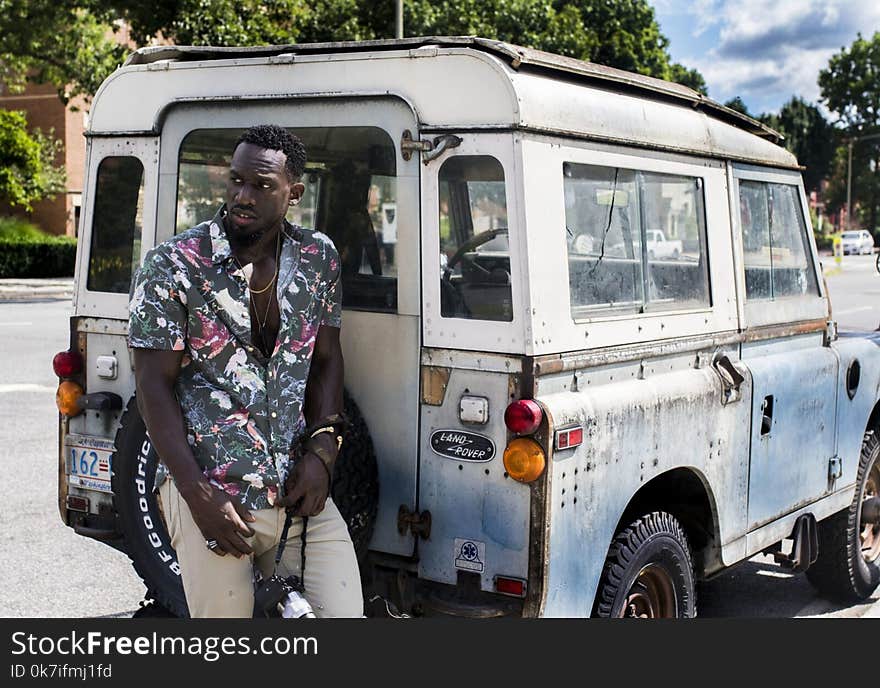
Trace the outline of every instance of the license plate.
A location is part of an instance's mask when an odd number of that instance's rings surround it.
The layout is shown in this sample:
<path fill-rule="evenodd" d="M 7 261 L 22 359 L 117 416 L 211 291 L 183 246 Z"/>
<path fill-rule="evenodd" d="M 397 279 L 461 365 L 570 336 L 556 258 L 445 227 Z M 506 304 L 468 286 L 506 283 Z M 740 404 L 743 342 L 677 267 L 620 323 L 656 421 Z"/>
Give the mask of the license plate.
<path fill-rule="evenodd" d="M 113 441 L 108 439 L 82 435 L 69 434 L 65 440 L 65 445 L 68 479 L 69 484 L 87 489 L 105 492 L 111 492 L 111 456 L 115 450 Z"/>

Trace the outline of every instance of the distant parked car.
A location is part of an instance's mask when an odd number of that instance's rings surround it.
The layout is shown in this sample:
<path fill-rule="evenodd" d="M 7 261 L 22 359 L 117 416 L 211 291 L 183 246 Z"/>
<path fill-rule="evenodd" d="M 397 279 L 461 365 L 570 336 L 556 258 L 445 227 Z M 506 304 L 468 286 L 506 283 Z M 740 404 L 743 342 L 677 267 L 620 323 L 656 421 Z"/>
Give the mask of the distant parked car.
<path fill-rule="evenodd" d="M 841 238 L 842 249 L 844 255 L 853 254 L 873 254 L 875 243 L 872 235 L 866 230 L 853 230 L 842 233 Z"/>
<path fill-rule="evenodd" d="M 652 259 L 656 258 L 660 259 L 665 258 L 669 258 L 678 259 L 682 252 L 683 248 L 681 240 L 671 240 L 666 238 L 662 230 L 656 229 L 652 230 L 646 230 L 647 240 L 646 244 L 648 252 L 648 257 Z"/>

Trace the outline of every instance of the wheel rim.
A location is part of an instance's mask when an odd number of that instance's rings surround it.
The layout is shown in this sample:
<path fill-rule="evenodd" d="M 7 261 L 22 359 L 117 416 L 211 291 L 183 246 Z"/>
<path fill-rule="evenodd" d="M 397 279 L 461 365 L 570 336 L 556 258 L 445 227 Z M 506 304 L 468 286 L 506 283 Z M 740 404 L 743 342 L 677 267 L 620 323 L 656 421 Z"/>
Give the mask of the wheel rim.
<path fill-rule="evenodd" d="M 658 564 L 650 564 L 642 568 L 629 590 L 620 614 L 620 618 L 676 618 L 676 597 L 673 582 L 667 570 Z"/>
<path fill-rule="evenodd" d="M 861 544 L 861 550 L 865 561 L 869 563 L 877 560 L 880 555 L 880 523 L 875 523 L 871 524 L 862 524 L 860 536 Z M 875 461 L 867 478 L 863 498 L 864 500 L 880 495 L 880 461 Z"/>

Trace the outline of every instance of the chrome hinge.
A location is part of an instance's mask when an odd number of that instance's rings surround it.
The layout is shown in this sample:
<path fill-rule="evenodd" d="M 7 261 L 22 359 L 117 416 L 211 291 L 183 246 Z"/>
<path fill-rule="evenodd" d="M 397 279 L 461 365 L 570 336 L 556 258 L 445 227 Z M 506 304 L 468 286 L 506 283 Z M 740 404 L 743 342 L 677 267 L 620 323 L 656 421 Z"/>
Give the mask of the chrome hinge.
<path fill-rule="evenodd" d="M 430 151 L 433 147 L 433 143 L 428 140 L 413 140 L 411 130 L 404 130 L 400 141 L 401 154 L 404 160 L 409 161 L 414 151 L 420 151 L 425 152 Z"/>
<path fill-rule="evenodd" d="M 406 505 L 400 505 L 398 513 L 398 519 L 397 526 L 399 535 L 405 535 L 408 529 L 415 537 L 420 537 L 426 541 L 430 536 L 431 524 L 431 515 L 429 511 L 425 511 L 420 513 L 416 511 L 410 511 Z"/>
<path fill-rule="evenodd" d="M 411 159 L 413 152 L 419 152 L 423 153 L 423 162 L 427 163 L 438 157 L 446 150 L 457 147 L 462 143 L 462 139 L 457 136 L 449 134 L 436 137 L 432 140 L 424 139 L 414 140 L 409 129 L 403 131 L 400 144 L 402 157 L 406 162 Z"/>

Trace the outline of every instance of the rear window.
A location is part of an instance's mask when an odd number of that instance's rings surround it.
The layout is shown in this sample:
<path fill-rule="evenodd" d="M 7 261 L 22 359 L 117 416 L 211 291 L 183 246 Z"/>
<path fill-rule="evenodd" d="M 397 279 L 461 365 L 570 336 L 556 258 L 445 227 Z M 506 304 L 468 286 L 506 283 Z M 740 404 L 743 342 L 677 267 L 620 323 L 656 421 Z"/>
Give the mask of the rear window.
<path fill-rule="evenodd" d="M 563 166 L 571 314 L 577 320 L 608 311 L 646 312 L 660 310 L 693 309 L 710 305 L 709 277 L 705 235 L 705 217 L 702 179 L 636 170 L 571 163 Z"/>
<path fill-rule="evenodd" d="M 343 309 L 397 312 L 397 258 L 395 250 L 398 240 L 396 156 L 393 142 L 384 130 L 374 127 L 288 128 L 304 142 L 308 159 L 302 181 L 306 191 L 300 202 L 289 210 L 287 218 L 292 223 L 323 232 L 331 238 L 341 257 Z M 233 147 L 243 129 L 198 129 L 187 135 L 181 146 L 179 158 L 178 194 L 176 229 L 180 232 L 212 218 L 224 201 L 226 183 Z"/>
<path fill-rule="evenodd" d="M 91 291 L 119 293 L 128 293 L 134 268 L 139 264 L 143 218 L 144 168 L 139 158 L 126 156 L 111 156 L 103 159 L 98 167 L 95 191 L 95 200 L 89 258 L 87 289 Z"/>
<path fill-rule="evenodd" d="M 439 172 L 439 215 L 441 283 L 441 317 L 499 321 L 512 321 L 511 271 L 504 171 L 500 162 L 492 156 L 457 156 L 446 159 Z"/>

